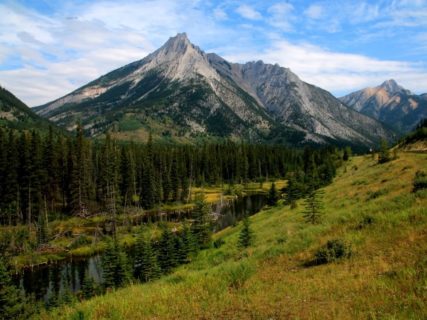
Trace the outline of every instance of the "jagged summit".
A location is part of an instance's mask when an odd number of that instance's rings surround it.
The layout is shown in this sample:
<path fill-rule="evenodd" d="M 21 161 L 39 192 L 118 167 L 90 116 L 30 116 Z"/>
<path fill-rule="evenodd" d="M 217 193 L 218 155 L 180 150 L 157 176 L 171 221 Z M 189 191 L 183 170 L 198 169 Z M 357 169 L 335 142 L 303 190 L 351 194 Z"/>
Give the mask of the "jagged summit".
<path fill-rule="evenodd" d="M 377 88 L 386 90 L 388 93 L 393 94 L 401 92 L 408 92 L 410 95 L 410 91 L 406 89 L 401 86 L 393 79 L 390 79 L 385 81 L 378 87 Z"/>
<path fill-rule="evenodd" d="M 109 73 L 76 90 L 70 94 L 36 109 L 38 113 L 69 129 L 73 129 L 77 119 L 81 119 L 87 132 L 94 136 L 112 128 L 153 131 L 160 130 L 159 134 L 190 138 L 199 134 L 232 137 L 254 141 L 271 141 L 296 144 L 342 141 L 365 146 L 372 145 L 381 138 L 388 138 L 390 133 L 376 121 L 351 110 L 326 91 L 304 82 L 288 69 L 275 64 L 267 64 L 261 61 L 254 61 L 243 64 L 231 63 L 213 53 L 208 54 L 190 42 L 186 33 L 179 33 L 166 41 L 164 45 L 146 57 Z"/>
<path fill-rule="evenodd" d="M 354 92 L 339 99 L 349 106 L 362 113 L 377 119 L 402 132 L 410 132 L 418 122 L 427 116 L 427 102 L 423 95 L 417 95 L 399 85 L 393 78 L 385 81 L 380 85 L 376 87 L 367 88 Z"/>

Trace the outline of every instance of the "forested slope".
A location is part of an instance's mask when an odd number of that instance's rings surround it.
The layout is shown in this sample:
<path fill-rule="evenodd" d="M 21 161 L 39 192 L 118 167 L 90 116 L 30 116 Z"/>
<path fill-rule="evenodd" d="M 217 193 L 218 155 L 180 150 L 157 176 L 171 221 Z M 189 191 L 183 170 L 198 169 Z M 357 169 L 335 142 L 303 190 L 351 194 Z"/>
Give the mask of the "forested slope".
<path fill-rule="evenodd" d="M 42 319 L 282 319 L 290 318 L 307 319 L 426 319 L 427 293 L 425 289 L 427 278 L 427 192 L 420 170 L 427 168 L 427 154 L 398 152 L 398 158 L 383 164 L 370 156 L 353 158 L 343 166 L 332 184 L 324 188 L 323 209 L 318 223 L 313 224 L 308 221 L 304 203 L 300 200 L 295 210 L 284 204 L 265 210 L 250 218 L 250 226 L 254 236 L 252 244 L 246 250 L 238 246 L 242 225 L 226 229 L 214 236 L 217 247 L 200 252 L 194 261 L 181 267 L 165 278 L 144 285 L 135 285 L 71 306 L 67 306 L 42 315 Z"/>

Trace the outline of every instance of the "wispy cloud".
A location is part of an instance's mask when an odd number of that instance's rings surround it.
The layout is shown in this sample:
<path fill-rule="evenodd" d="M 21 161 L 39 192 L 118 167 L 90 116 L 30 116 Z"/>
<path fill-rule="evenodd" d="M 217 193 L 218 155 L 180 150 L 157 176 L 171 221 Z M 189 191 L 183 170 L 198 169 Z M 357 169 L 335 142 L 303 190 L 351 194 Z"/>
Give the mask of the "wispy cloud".
<path fill-rule="evenodd" d="M 322 16 L 323 12 L 323 6 L 322 6 L 319 4 L 311 4 L 303 13 L 311 19 L 318 19 Z"/>
<path fill-rule="evenodd" d="M 53 100 L 118 67 L 142 58 L 178 32 L 186 31 L 193 42 L 208 51 L 213 51 L 240 61 L 260 59 L 291 68 L 305 80 L 338 93 L 381 82 L 386 78 L 393 77 L 412 90 L 427 91 L 427 69 L 425 37 L 427 33 L 427 0 L 330 1 L 316 0 L 312 3 L 281 0 L 272 0 L 264 2 L 236 0 L 219 1 L 181 0 L 125 0 L 119 1 L 107 0 L 46 2 L 49 10 L 43 11 L 27 2 L 25 6 L 18 0 L 4 0 L 0 5 L 0 83 L 32 106 Z"/>
<path fill-rule="evenodd" d="M 243 17 L 247 19 L 254 20 L 258 20 L 262 19 L 262 15 L 257 11 L 255 9 L 248 5 L 247 5 L 244 4 L 237 7 L 236 12 Z"/>
<path fill-rule="evenodd" d="M 359 88 L 376 85 L 382 82 L 386 79 L 393 78 L 400 82 L 403 85 L 416 91 L 425 92 L 427 87 L 427 71 L 424 70 L 426 66 L 419 63 L 412 63 L 388 60 L 379 60 L 363 55 L 335 52 L 307 43 L 293 43 L 283 40 L 279 40 L 271 47 L 262 52 L 248 52 L 237 55 L 230 55 L 226 57 L 232 61 L 241 62 L 256 59 L 260 59 L 269 63 L 278 63 L 279 65 L 288 67 L 305 81 L 309 82 L 338 94 L 344 94 Z"/>
<path fill-rule="evenodd" d="M 277 3 L 268 8 L 267 12 L 271 15 L 268 21 L 270 25 L 279 29 L 282 31 L 289 31 L 293 30 L 292 22 L 296 19 L 292 14 L 294 7 L 289 3 Z"/>

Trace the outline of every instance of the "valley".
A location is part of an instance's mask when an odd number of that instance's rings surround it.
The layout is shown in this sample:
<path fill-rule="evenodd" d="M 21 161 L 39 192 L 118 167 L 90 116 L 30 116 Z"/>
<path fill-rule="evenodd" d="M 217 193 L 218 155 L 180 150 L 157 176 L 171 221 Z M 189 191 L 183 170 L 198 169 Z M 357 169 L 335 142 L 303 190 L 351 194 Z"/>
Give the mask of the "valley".
<path fill-rule="evenodd" d="M 138 320 L 247 319 L 292 320 L 423 320 L 427 319 L 427 68 L 425 53 L 427 3 L 423 1 L 322 2 L 316 1 L 123 1 L 14 1 L 0 2 L 0 244 L 0 320 Z"/>
<path fill-rule="evenodd" d="M 426 316 L 426 293 L 423 285 L 426 279 L 426 189 L 413 192 L 413 181 L 416 171 L 426 169 L 427 159 L 425 154 L 399 152 L 397 159 L 380 166 L 369 156 L 355 157 L 340 169 L 335 181 L 324 189 L 324 201 L 325 207 L 321 223 L 314 225 L 307 224 L 302 218 L 303 203 L 299 201 L 296 210 L 282 204 L 274 208 L 263 210 L 250 218 L 255 238 L 253 246 L 243 251 L 237 249 L 237 241 L 241 226 L 230 227 L 214 235 L 214 240 L 221 239 L 225 242 L 220 248 L 212 248 L 202 252 L 196 259 L 165 278 L 148 284 L 131 286 L 85 302 L 62 308 L 52 314 L 41 315 L 41 319 L 80 317 L 94 319 L 160 318 L 165 319 L 212 318 L 256 318 L 345 319 L 380 318 L 421 319 Z M 350 258 L 316 266 L 306 265 L 327 241 L 339 238 L 352 248 Z"/>

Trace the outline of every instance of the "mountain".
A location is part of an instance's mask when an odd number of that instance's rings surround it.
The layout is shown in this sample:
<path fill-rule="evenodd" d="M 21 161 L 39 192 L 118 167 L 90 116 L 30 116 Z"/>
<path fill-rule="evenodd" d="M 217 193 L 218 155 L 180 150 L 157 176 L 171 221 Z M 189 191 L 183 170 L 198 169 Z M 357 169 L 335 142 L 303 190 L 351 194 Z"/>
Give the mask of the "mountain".
<path fill-rule="evenodd" d="M 302 81 L 288 69 L 275 65 L 266 64 L 260 61 L 243 64 L 230 63 L 215 54 L 207 54 L 189 41 L 185 32 L 171 38 L 160 48 L 146 57 L 109 73 L 57 100 L 36 108 L 38 114 L 70 130 L 74 129 L 77 121 L 81 121 L 88 135 L 99 135 L 107 129 L 124 138 L 146 136 L 147 130 L 160 136 L 182 139 L 206 136 L 237 137 L 252 141 L 271 141 L 283 143 L 348 143 L 367 146 L 377 143 L 380 138 L 390 138 L 392 133 L 375 120 L 349 108 L 326 91 Z"/>
<path fill-rule="evenodd" d="M 0 87 L 0 127 L 6 127 L 14 129 L 26 129 L 24 130 L 38 129 L 47 130 L 50 125 L 53 125 L 49 121 L 43 118 L 38 115 L 30 108 L 10 92 L 4 88 Z"/>
<path fill-rule="evenodd" d="M 371 88 L 366 88 L 355 92 L 340 98 L 341 101 L 357 111 L 381 121 L 401 132 L 410 132 L 423 118 L 427 117 L 427 94 L 417 95 L 397 84 L 395 80 L 391 79 L 386 81 L 379 86 Z"/>

